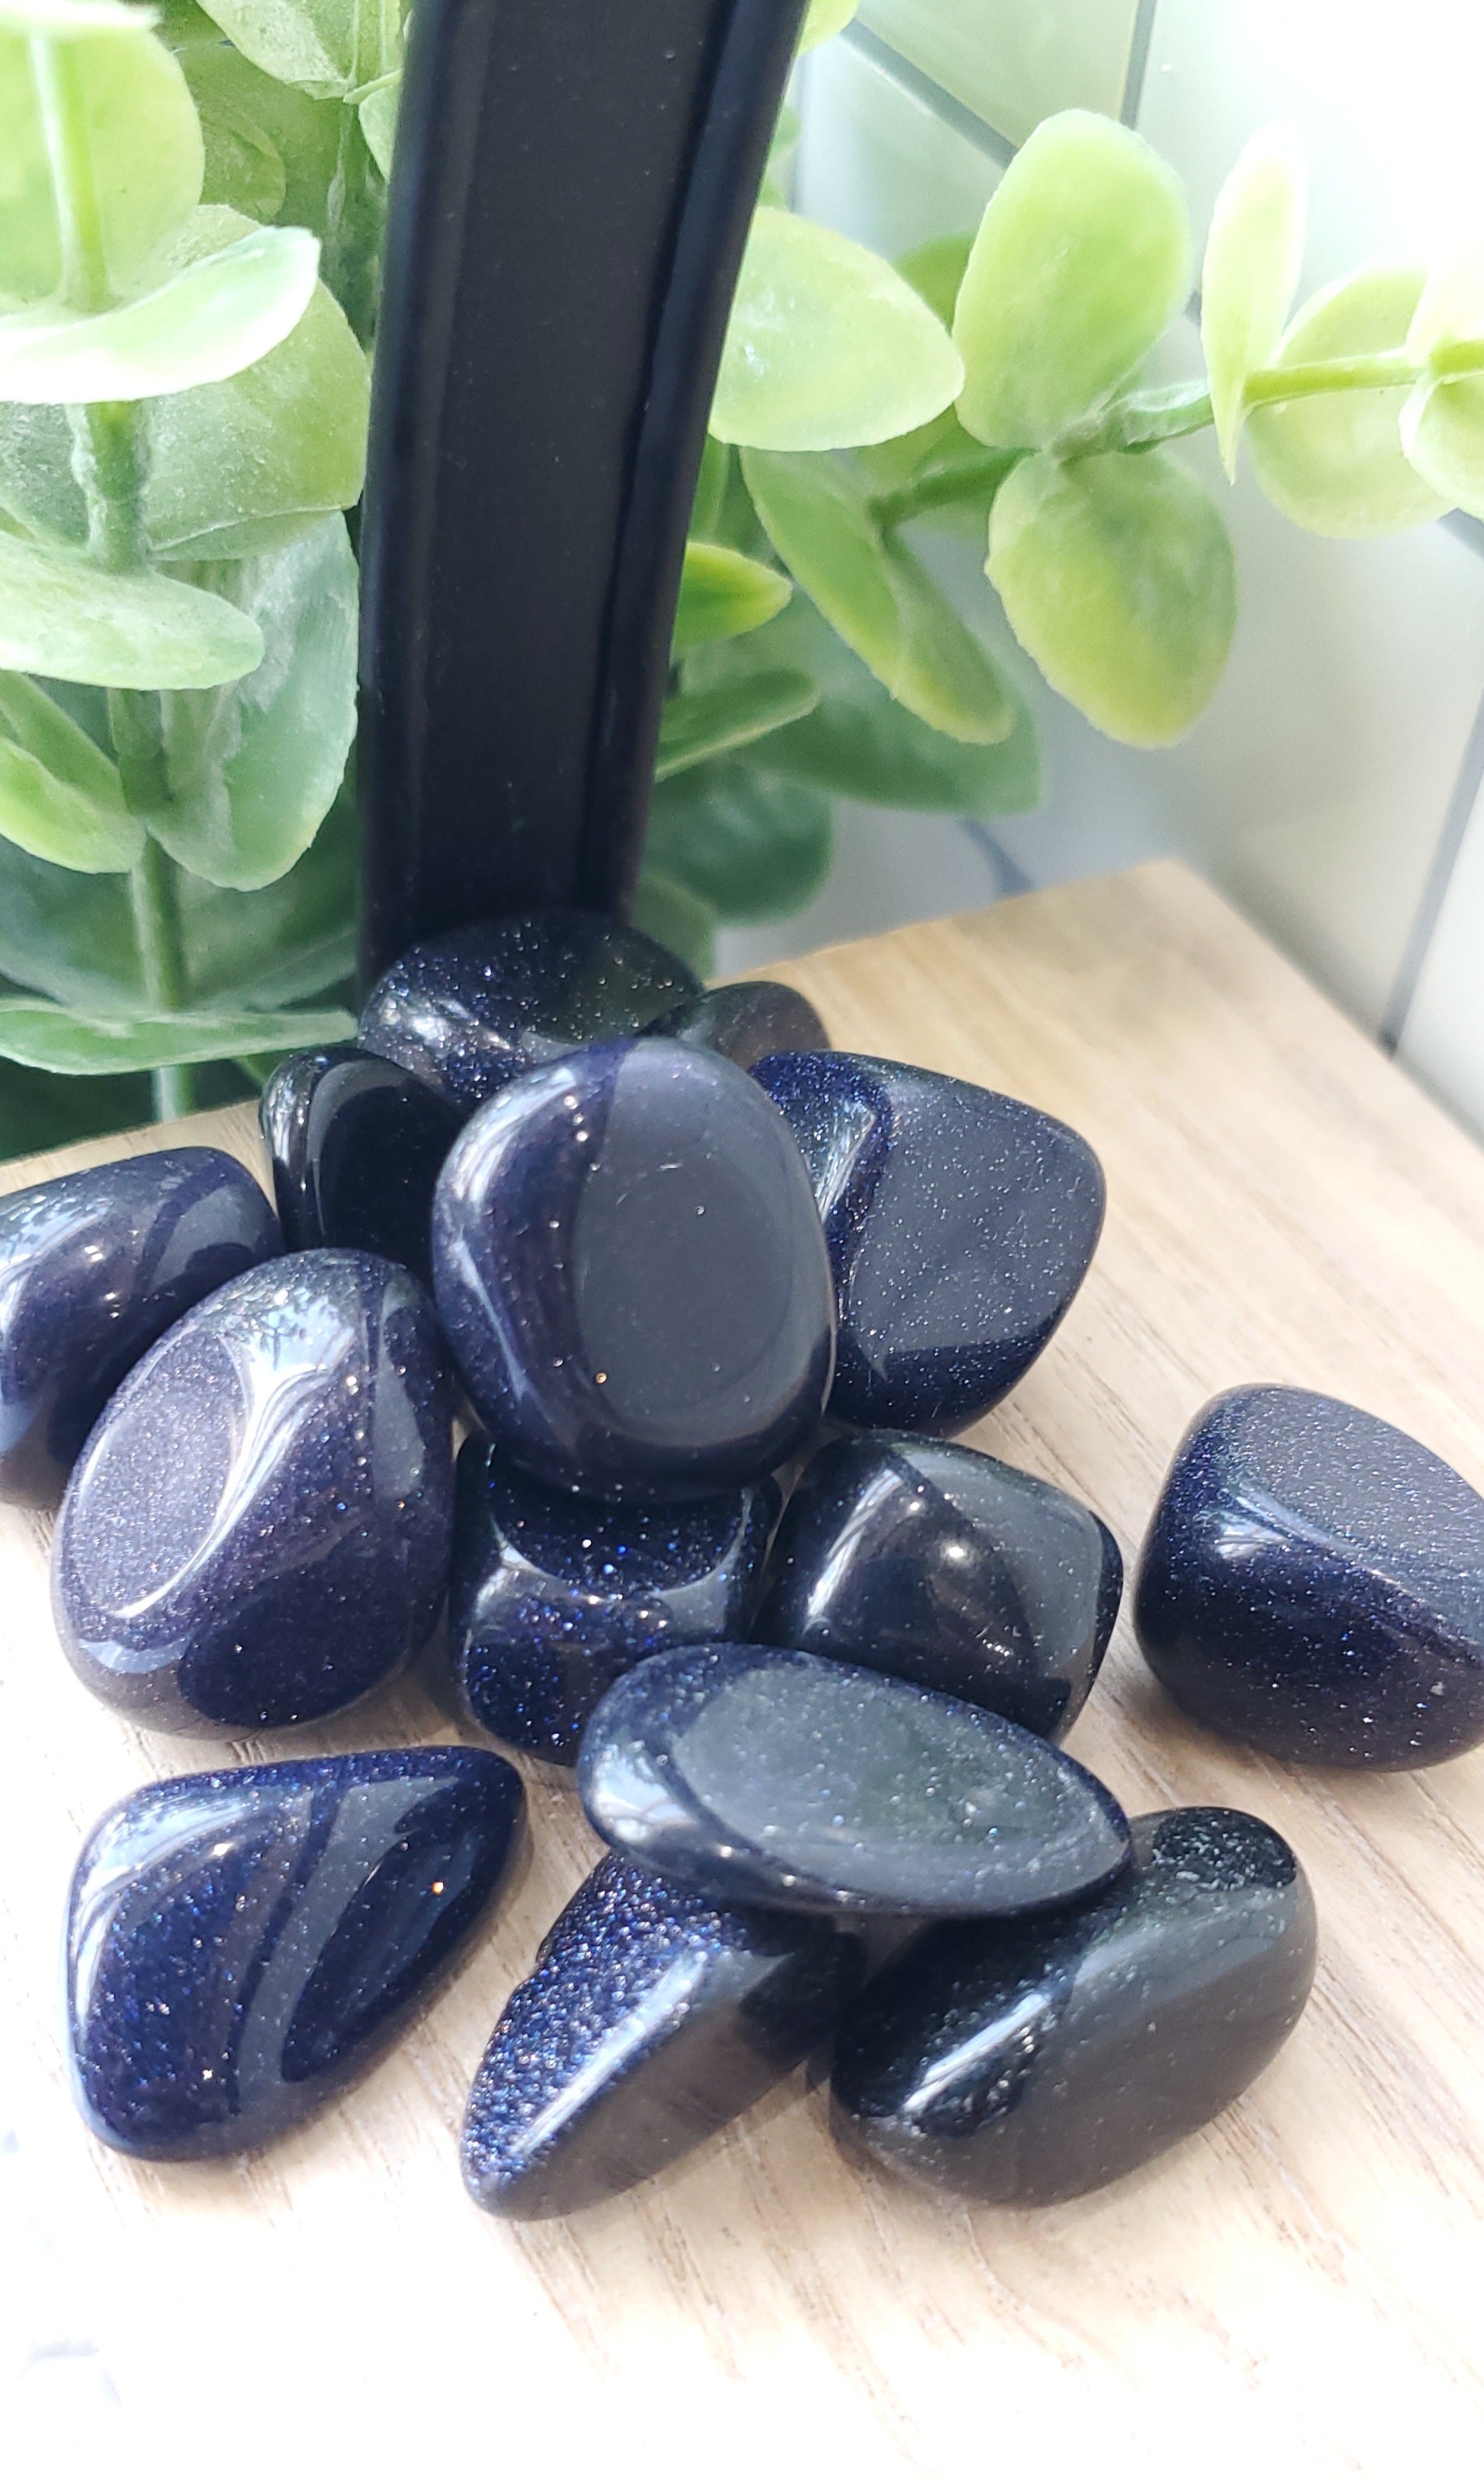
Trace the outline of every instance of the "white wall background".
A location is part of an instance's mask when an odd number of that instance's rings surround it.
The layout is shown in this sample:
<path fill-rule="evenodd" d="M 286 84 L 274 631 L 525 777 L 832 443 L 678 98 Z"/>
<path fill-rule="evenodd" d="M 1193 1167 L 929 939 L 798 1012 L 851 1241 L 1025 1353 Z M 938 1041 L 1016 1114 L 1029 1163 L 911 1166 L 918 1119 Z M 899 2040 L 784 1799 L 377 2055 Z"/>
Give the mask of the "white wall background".
<path fill-rule="evenodd" d="M 1327 543 L 1293 530 L 1244 478 L 1226 504 L 1240 560 L 1241 619 L 1232 664 L 1211 710 L 1176 751 L 1144 754 L 1113 747 L 1030 675 L 1045 756 L 1046 804 L 1031 817 L 977 821 L 845 812 L 833 877 L 807 915 L 771 930 L 729 934 L 723 961 L 733 966 L 1171 851 L 1191 857 L 1463 1116 L 1484 1128 L 1484 530 L 1464 518 L 1374 543 Z M 1173 162 L 1187 185 L 1199 242 L 1219 184 L 1252 128 L 1278 114 L 1298 125 L 1313 153 L 1314 192 L 1305 291 L 1375 255 L 1422 254 L 1484 225 L 1476 115 L 1484 84 L 1482 0 L 1413 0 L 1402 17 L 1380 0 L 864 0 L 857 24 L 805 65 L 796 204 L 891 255 L 931 235 L 972 227 L 1012 149 L 1044 114 L 1076 103 L 1122 116 Z M 1190 448 L 1212 487 L 1226 496 L 1208 440 Z M 1193 335 L 1175 335 L 1170 368 L 1195 367 Z"/>

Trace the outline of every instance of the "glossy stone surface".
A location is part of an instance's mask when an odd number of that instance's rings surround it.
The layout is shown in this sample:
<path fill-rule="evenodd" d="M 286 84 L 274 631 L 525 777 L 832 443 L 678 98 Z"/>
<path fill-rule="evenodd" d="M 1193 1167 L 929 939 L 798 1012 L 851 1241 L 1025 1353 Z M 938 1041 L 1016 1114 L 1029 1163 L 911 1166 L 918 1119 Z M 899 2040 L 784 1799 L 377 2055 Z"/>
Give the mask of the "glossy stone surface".
<path fill-rule="evenodd" d="M 270 1153 L 278 1209 L 287 1247 L 295 1251 L 326 1247 L 363 1250 L 400 1262 L 430 1286 L 430 1207 L 438 1175 L 462 1124 L 462 1115 L 410 1072 L 350 1045 L 297 1054 L 280 1063 L 264 1088 L 259 1120 Z"/>
<path fill-rule="evenodd" d="M 279 1252 L 279 1227 L 260 1185 L 240 1163 L 213 1148 L 183 1148 L 118 1159 L 0 1199 L 0 1499 L 44 1508 L 55 1503 L 95 1420 L 129 1370 L 182 1313 L 236 1276 Z"/>
<path fill-rule="evenodd" d="M 1000 1716 L 882 1674 L 794 1651 L 726 1645 L 655 1657 L 621 1678 L 597 1709 L 582 1740 L 577 1783 L 591 1823 L 615 1847 L 719 1902 L 761 1900 L 792 1909 L 995 1917 L 1063 1902 L 1110 1880 L 1128 1860 L 1128 1821 L 1108 1790 L 1071 1759 Z"/>
<path fill-rule="evenodd" d="M 721 1053 L 745 1070 L 774 1052 L 824 1050 L 830 1044 L 823 1021 L 804 995 L 786 984 L 766 980 L 721 985 L 704 992 L 645 1028 L 646 1032 Z"/>
<path fill-rule="evenodd" d="M 548 1933 L 530 1976 L 514 1990 L 490 2042 L 470 2097 L 463 2136 L 464 2180 L 477 2204 L 513 2219 L 565 2214 L 623 2192 L 694 2148 L 780 2081 L 830 2031 L 860 1975 L 859 1945 L 825 1924 L 750 1907 L 717 1908 L 649 1872 L 611 1856 L 600 1864 Z"/>
<path fill-rule="evenodd" d="M 760 1589 L 764 1558 L 780 1499 L 771 1481 L 670 1506 L 619 1506 L 548 1489 L 501 1459 L 488 1442 L 472 1436 L 459 1453 L 448 1634 L 454 1675 L 467 1717 L 499 1739 L 550 1762 L 573 1764 L 582 1728 L 601 1696 L 626 1669 L 661 1649 L 746 1634 Z"/>
<path fill-rule="evenodd" d="M 377 2057 L 453 1963 L 498 1893 L 518 1844 L 525 1798 L 516 1771 L 493 1752 L 440 1746 L 313 1759 L 187 1776 L 145 1786 L 107 1812 L 89 1838 L 73 1877 L 66 1930 L 66 2009 L 75 2094 L 92 2131 L 118 2150 L 152 2158 L 204 2158 L 259 2147 L 309 2116 Z"/>
<path fill-rule="evenodd" d="M 867 1434 L 838 1441 L 812 1458 L 790 1500 L 775 1547 L 763 1607 L 749 1634 L 762 1641 L 852 1662 L 985 1706 L 1048 1738 L 1063 1736 L 1086 1701 L 1106 1650 L 1120 1600 L 1122 1564 L 1116 1542 L 1099 1519 L 1061 1489 L 968 1447 L 903 1434 Z"/>
<path fill-rule="evenodd" d="M 54 1543 L 52 1606 L 71 1666 L 92 1692 L 149 1728 L 226 1735 L 310 1719 L 345 1706 L 388 1677 L 429 1635 L 446 1590 L 452 1520 L 451 1384 L 430 1303 L 405 1271 L 353 1252 L 323 1252 L 285 1258 L 243 1277 L 183 1318 L 125 1382 L 90 1437 L 64 1496 Z"/>
<path fill-rule="evenodd" d="M 433 1216 L 436 1300 L 475 1409 L 497 1447 L 551 1485 L 609 1497 L 666 1499 L 735 1487 L 774 1470 L 815 1431 L 832 1373 L 833 1300 L 825 1244 L 805 1167 L 785 1123 L 749 1075 L 716 1055 L 657 1038 L 587 1049 L 528 1076 L 486 1106 L 464 1130 L 440 1178 Z"/>
<path fill-rule="evenodd" d="M 1371 1414 L 1308 1390 L 1261 1384 L 1215 1398 L 1185 1435 L 1165 1482 L 1142 1553 L 1134 1608 L 1139 1639 L 1152 1669 L 1185 1710 L 1213 1728 L 1288 1760 L 1393 1770 L 1437 1763 L 1484 1742 L 1484 1499 L 1427 1448 Z"/>
<path fill-rule="evenodd" d="M 1090 1903 L 1029 1923 L 938 1925 L 893 1960 L 862 1995 L 842 2025 L 832 2087 L 834 2128 L 845 2144 L 929 2185 L 997 2205 L 1039 2205 L 1093 2189 L 1138 2167 L 1224 2110 L 1275 2054 L 1300 2016 L 1314 1976 L 1317 1933 L 1312 1894 L 1291 1847 L 1268 1825 L 1235 1809 L 1188 1807 L 1134 1821 L 1134 1870 Z"/>
<path fill-rule="evenodd" d="M 1100 1165 L 1086 1141 L 1062 1124 L 1011 1098 L 899 1063 L 836 1052 L 781 1054 L 765 1059 L 752 1072 L 785 1114 L 805 1152 L 828 1236 L 840 1310 L 837 1367 L 830 1412 L 843 1422 L 866 1427 L 950 1432 L 966 1427 L 1007 1394 L 1050 1340 L 1087 1271 L 1101 1230 L 1106 1194 Z"/>
<path fill-rule="evenodd" d="M 466 1116 L 515 1078 L 577 1047 L 632 1033 L 701 991 L 701 983 L 683 963 L 646 934 L 606 915 L 562 908 L 486 922 L 422 942 L 409 949 L 372 990 L 360 1020 L 360 1044 L 419 1075 Z"/>

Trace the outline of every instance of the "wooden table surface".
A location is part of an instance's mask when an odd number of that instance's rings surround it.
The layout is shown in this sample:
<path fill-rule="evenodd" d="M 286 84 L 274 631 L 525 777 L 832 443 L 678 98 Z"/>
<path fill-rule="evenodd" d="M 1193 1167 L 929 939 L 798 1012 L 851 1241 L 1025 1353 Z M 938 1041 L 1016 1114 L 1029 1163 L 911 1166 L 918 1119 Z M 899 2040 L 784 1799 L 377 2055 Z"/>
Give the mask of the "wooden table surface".
<path fill-rule="evenodd" d="M 497 2011 L 595 1850 L 568 1789 L 534 1785 L 535 1860 L 505 1914 L 422 2027 L 344 2103 L 260 2158 L 218 2166 L 138 2166 L 90 2143 L 64 2096 L 55 1963 L 64 1887 L 80 1838 L 101 1807 L 143 1778 L 222 1761 L 221 1746 L 142 1734 L 90 1701 L 59 1657 L 47 1610 L 44 1521 L 4 1510 L 3 1965 L 14 2134 L 0 2162 L 22 2338 L 18 2402 L 63 2472 L 70 2422 L 131 2444 L 157 2476 L 337 2444 L 347 2472 L 436 2465 L 577 2474 L 796 2471 L 1250 2473 L 1406 2473 L 1447 2449 L 1479 2467 L 1484 2409 L 1484 1753 L 1409 1777 L 1298 1771 L 1225 1745 L 1180 1718 L 1146 1675 L 1125 1623 L 1071 1745 L 1135 1811 L 1187 1800 L 1248 1806 L 1289 1836 L 1314 1878 L 1322 1936 L 1317 1995 L 1289 2047 L 1241 2104 L 1164 2159 L 1099 2195 L 1035 2213 L 949 2206 L 843 2163 L 803 2078 L 651 2186 L 566 2224 L 500 2226 L 465 2200 L 454 2149 L 467 2087 Z M 1210 1394 L 1239 1381 L 1282 1380 L 1339 1393 L 1408 1428 L 1484 1486 L 1484 1154 L 1206 887 L 1170 864 L 815 955 L 793 969 L 842 1046 L 894 1054 L 1008 1090 L 1068 1119 L 1099 1149 L 1110 1179 L 1108 1232 L 1083 1294 L 1044 1359 L 974 1437 L 1090 1501 L 1133 1555 L 1180 1430 Z M 450 1736 L 432 1703 L 403 1687 L 294 1744 L 330 1749 Z M 165 1137 L 156 1129 L 6 1170 L 9 1186 Z M 245 1109 L 190 1124 L 263 1170 Z M 241 1760 L 285 1750 L 284 1735 L 233 1748 Z"/>

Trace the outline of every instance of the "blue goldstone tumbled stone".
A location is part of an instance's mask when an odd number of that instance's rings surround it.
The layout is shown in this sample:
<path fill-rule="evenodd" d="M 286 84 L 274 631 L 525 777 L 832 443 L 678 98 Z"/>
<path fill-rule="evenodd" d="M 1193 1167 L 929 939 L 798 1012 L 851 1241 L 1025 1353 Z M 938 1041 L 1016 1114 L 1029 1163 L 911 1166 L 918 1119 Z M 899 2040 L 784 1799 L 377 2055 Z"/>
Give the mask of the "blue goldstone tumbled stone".
<path fill-rule="evenodd" d="M 502 1460 L 485 1440 L 469 1438 L 459 1457 L 448 1636 L 455 1678 L 467 1716 L 501 1741 L 555 1763 L 574 1763 L 581 1729 L 601 1696 L 627 1668 L 661 1648 L 744 1635 L 753 1615 L 780 1496 L 771 1481 L 669 1506 L 618 1506 L 547 1488 Z"/>
<path fill-rule="evenodd" d="M 416 1072 L 466 1115 L 516 1077 L 580 1046 L 634 1032 L 701 991 L 700 981 L 680 960 L 647 935 L 610 916 L 553 907 L 531 915 L 500 918 L 426 940 L 409 949 L 373 988 L 362 1014 L 358 1036 L 364 1047 Z"/>
<path fill-rule="evenodd" d="M 96 1418 L 130 1369 L 185 1310 L 281 1248 L 278 1225 L 259 1183 L 236 1160 L 211 1148 L 181 1148 L 115 1161 L 25 1190 L 0 1201 L 0 1498 L 39 1507 L 55 1503 Z"/>
<path fill-rule="evenodd" d="M 1484 1742 L 1484 1498 L 1424 1446 L 1372 1414 L 1314 1392 L 1276 1385 L 1247 1385 L 1214 1399 L 1186 1434 L 1164 1485 L 1142 1553 L 1135 1599 L 1135 1627 L 1149 1666 L 1187 1713 L 1217 1730 L 1288 1760 L 1379 1769 L 1414 1768 L 1442 1761 Z"/>
<path fill-rule="evenodd" d="M 904 1950 L 862 1994 L 842 2024 L 832 2084 L 832 2124 L 845 2146 L 939 2190 L 1003 2205 L 1041 2205 L 1095 2188 L 1129 2172 L 1205 2124 L 1233 2102 L 1275 2054 L 1302 2013 L 1316 1968 L 1316 1918 L 1308 1883 L 1289 1844 L 1262 1821 L 1227 1808 L 1182 1808 L 1133 1821 L 1134 1868 L 1091 1903 L 1021 1924 L 940 1924 Z"/>
<path fill-rule="evenodd" d="M 857 1426 L 951 1432 L 967 1426 L 1005 1396 L 1050 1340 L 1087 1271 L 1101 1231 L 1106 1191 L 1099 1162 L 1084 1139 L 1062 1123 L 1015 1099 L 900 1063 L 832 1051 L 766 1057 L 752 1072 L 783 1111 L 805 1152 L 830 1244 L 839 1309 L 838 1357 L 831 1415 Z"/>
<path fill-rule="evenodd" d="M 78 1675 L 98 1695 L 150 1728 L 227 1735 L 310 1719 L 343 1707 L 385 1679 L 429 1637 L 445 1594 L 452 1524 L 451 1385 L 431 1305 L 407 1272 L 371 1256 L 329 1251 L 286 1257 L 241 1278 L 187 1315 L 130 1375 L 92 1434 L 64 1495 L 54 1545 L 53 1604 L 64 1646 Z"/>
<path fill-rule="evenodd" d="M 717 1908 L 647 1871 L 610 1857 L 599 1866 L 558 1919 L 498 2024 L 471 2092 L 463 2136 L 464 2180 L 477 2204 L 510 2218 L 537 2218 L 571 2212 L 627 2190 L 689 2151 L 755 2103 L 828 2035 L 861 1971 L 858 1942 L 822 1923 L 753 1908 Z"/>
<path fill-rule="evenodd" d="M 669 1499 L 735 1487 L 774 1470 L 813 1434 L 828 1393 L 832 1366 L 833 1298 L 823 1232 L 802 1159 L 784 1120 L 749 1075 L 722 1057 L 662 1039 L 642 1039 L 576 1053 L 524 1078 L 476 1114 L 450 1153 L 435 1196 L 433 1254 L 437 1302 L 475 1410 L 498 1449 L 552 1485 L 605 1497 Z"/>
<path fill-rule="evenodd" d="M 652 1657 L 610 1689 L 586 1727 L 578 1764 L 578 1789 L 591 1822 L 611 1846 L 717 1901 L 761 1901 L 795 1909 L 871 1913 L 1002 1916 L 1065 1902 L 1110 1880 L 1129 1859 L 1128 1824 L 1112 1793 L 1068 1756 L 997 1714 L 880 1673 L 795 1651 L 725 1645 Z"/>
<path fill-rule="evenodd" d="M 807 1464 L 778 1535 L 766 1597 L 752 1635 L 770 1643 L 857 1663 L 990 1708 L 1038 1734 L 1059 1738 L 1070 1727 L 1091 1690 L 1117 1614 L 1123 1566 L 1116 1543 L 1099 1518 L 1056 1486 L 965 1446 L 911 1436 L 873 1434 L 828 1446 Z"/>
<path fill-rule="evenodd" d="M 462 1123 L 462 1115 L 412 1072 L 349 1045 L 297 1054 L 279 1063 L 263 1091 L 259 1118 L 271 1159 L 279 1215 L 288 1249 L 344 1248 L 367 1251 L 406 1265 L 425 1284 L 430 1284 L 430 1218 L 435 1182 Z"/>
<path fill-rule="evenodd" d="M 437 1745 L 291 1762 L 181 1777 L 145 1786 L 107 1812 L 89 1838 L 74 1873 L 66 1928 L 67 2021 L 75 2093 L 91 2131 L 120 2151 L 152 2158 L 204 2158 L 257 2148 L 302 2121 L 374 2061 L 454 1963 L 497 1894 L 518 1845 L 525 1799 L 516 1771 L 493 1752 Z"/>
<path fill-rule="evenodd" d="M 721 985 L 703 992 L 646 1027 L 645 1032 L 722 1053 L 745 1070 L 774 1052 L 826 1049 L 829 1040 L 824 1024 L 808 1001 L 790 986 L 770 980 Z"/>

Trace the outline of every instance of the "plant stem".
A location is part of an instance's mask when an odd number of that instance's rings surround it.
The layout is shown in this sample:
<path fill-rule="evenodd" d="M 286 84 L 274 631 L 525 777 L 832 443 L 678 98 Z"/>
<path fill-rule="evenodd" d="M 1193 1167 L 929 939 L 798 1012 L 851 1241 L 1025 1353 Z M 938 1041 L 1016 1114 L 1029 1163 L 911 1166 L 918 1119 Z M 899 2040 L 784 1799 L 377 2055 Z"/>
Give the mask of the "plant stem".
<path fill-rule="evenodd" d="M 135 929 L 146 992 L 152 1006 L 161 1013 L 178 1012 L 187 998 L 187 980 L 175 865 L 153 838 L 148 838 L 141 861 L 130 874 L 130 892 Z M 161 1067 L 152 1072 L 156 1118 L 162 1121 L 181 1116 L 194 1108 L 194 1077 L 192 1066 Z"/>
<path fill-rule="evenodd" d="M 79 52 L 69 43 L 34 36 L 29 44 L 31 68 L 52 181 L 61 247 L 61 297 L 67 307 L 84 314 L 107 308 L 111 298 L 100 208 L 86 126 L 85 101 L 79 71 Z"/>
<path fill-rule="evenodd" d="M 1317 395 L 1343 391 L 1408 388 L 1427 374 L 1427 364 L 1412 361 L 1404 348 L 1369 355 L 1341 356 L 1311 363 L 1279 364 L 1248 374 L 1242 396 L 1248 407 L 1305 399 Z"/>
<path fill-rule="evenodd" d="M 982 498 L 986 507 L 996 488 L 1025 452 L 985 448 L 972 454 L 961 454 L 926 467 L 908 481 L 874 497 L 870 506 L 879 523 L 887 528 L 902 524 L 934 509 Z"/>

